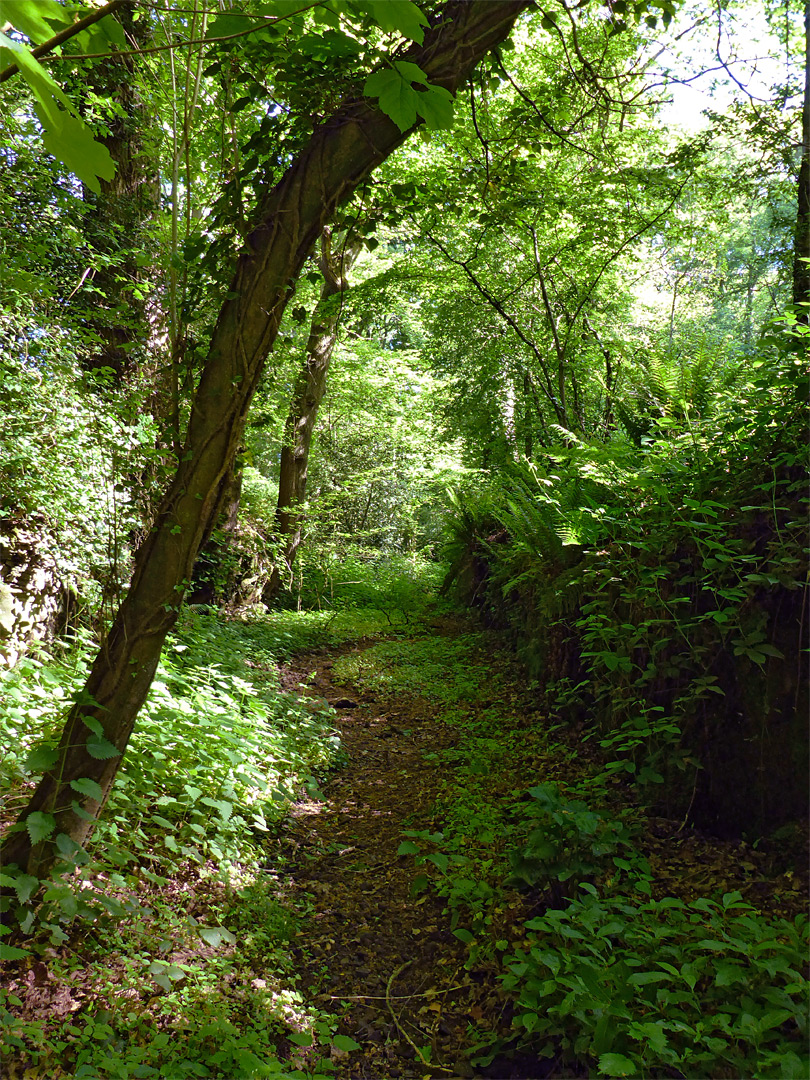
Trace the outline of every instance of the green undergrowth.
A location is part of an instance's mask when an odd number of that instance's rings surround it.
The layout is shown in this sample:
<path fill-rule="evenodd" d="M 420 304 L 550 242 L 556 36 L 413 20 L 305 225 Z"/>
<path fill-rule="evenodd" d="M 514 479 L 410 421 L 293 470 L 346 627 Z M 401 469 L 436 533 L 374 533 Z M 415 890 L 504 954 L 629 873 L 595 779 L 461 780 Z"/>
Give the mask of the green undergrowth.
<path fill-rule="evenodd" d="M 208 613 L 186 610 L 167 648 L 104 814 L 86 851 L 72 850 L 37 900 L 38 880 L 6 866 L 3 876 L 6 931 L 17 928 L 2 944 L 6 990 L 1 991 L 2 1050 L 15 1075 L 60 1077 L 308 1076 L 328 1072 L 334 1022 L 301 1002 L 291 948 L 301 915 L 284 895 L 282 868 L 268 858 L 268 845 L 292 801 L 303 791 L 317 798 L 319 779 L 340 760 L 340 746 L 327 705 L 281 691 L 276 656 L 316 641 L 324 631 L 314 619 L 298 618 L 297 630 L 283 617 L 230 623 Z M 21 809 L 39 772 L 50 763 L 64 710 L 84 682 L 92 643 L 80 638 L 69 651 L 32 654 L 2 676 L 0 722 L 2 799 L 8 813 Z"/>
<path fill-rule="evenodd" d="M 412 630 L 393 640 L 381 641 L 360 653 L 340 657 L 332 669 L 336 678 L 348 681 L 359 681 L 376 692 L 391 695 L 399 693 L 419 694 L 431 701 L 445 706 L 472 702 L 480 692 L 482 675 L 476 661 L 481 635 L 464 635 L 453 638 L 442 638 L 416 633 Z"/>
<path fill-rule="evenodd" d="M 299 613 L 303 610 L 313 617 L 316 613 L 329 612 L 335 620 L 337 632 L 355 626 L 358 618 L 379 629 L 411 623 L 425 612 L 426 607 L 433 603 L 446 569 L 442 564 L 419 556 L 393 555 L 355 545 L 315 544 L 302 551 L 301 573 L 290 589 L 282 593 L 280 600 L 283 605 L 294 606 Z"/>
<path fill-rule="evenodd" d="M 471 1063 L 482 1068 L 512 1053 L 552 1058 L 553 1074 L 607 1077 L 799 1077 L 807 1075 L 808 923 L 804 915 L 790 921 L 762 914 L 734 890 L 690 899 L 662 895 L 641 846 L 644 812 L 627 804 L 610 755 L 582 757 L 579 745 L 531 708 L 530 695 L 511 691 L 491 648 L 484 635 L 469 635 L 459 641 L 422 637 L 407 651 L 402 642 L 383 644 L 345 665 L 355 680 L 393 694 L 414 692 L 437 703 L 440 716 L 455 729 L 454 746 L 427 755 L 426 767 L 442 767 L 445 778 L 429 828 L 406 828 L 398 853 L 414 857 L 414 896 L 430 888 L 445 899 L 452 932 L 469 948 L 467 965 L 498 981 L 513 1015 L 513 1034 L 475 1035 Z M 473 657 L 477 676 L 465 683 Z"/>

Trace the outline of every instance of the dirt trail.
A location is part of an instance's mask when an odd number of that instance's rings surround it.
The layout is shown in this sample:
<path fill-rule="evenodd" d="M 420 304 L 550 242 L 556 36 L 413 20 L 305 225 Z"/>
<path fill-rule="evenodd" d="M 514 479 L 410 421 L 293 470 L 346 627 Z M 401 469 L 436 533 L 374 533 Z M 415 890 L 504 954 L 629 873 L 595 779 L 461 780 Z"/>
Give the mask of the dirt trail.
<path fill-rule="evenodd" d="M 462 1053 L 478 1020 L 484 1023 L 484 998 L 492 999 L 492 988 L 464 968 L 466 949 L 451 932 L 442 901 L 430 893 L 412 896 L 413 858 L 396 854 L 406 828 L 435 829 L 432 813 L 443 770 L 424 761 L 424 753 L 452 746 L 453 730 L 435 719 L 435 708 L 420 698 L 384 700 L 332 680 L 332 662 L 344 649 L 328 654 L 301 654 L 283 670 L 284 687 L 293 690 L 306 680 L 309 692 L 322 696 L 334 707 L 348 761 L 324 786 L 325 803 L 299 803 L 293 812 L 291 833 L 295 886 L 315 899 L 314 934 L 299 956 L 315 1002 L 339 1015 L 343 1001 L 348 1007 L 339 1030 L 361 1044 L 362 1049 L 336 1059 L 337 1078 L 463 1077 L 475 1075 Z"/>

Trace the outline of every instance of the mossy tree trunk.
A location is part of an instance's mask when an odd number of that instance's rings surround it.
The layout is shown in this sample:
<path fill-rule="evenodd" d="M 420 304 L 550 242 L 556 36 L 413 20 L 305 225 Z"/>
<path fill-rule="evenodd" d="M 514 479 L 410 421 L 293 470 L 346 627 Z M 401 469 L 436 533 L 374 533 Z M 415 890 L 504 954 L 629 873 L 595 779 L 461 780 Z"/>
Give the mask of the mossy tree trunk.
<path fill-rule="evenodd" d="M 178 468 L 157 512 L 154 525 L 137 554 L 131 585 L 95 660 L 81 696 L 68 715 L 60 741 L 57 762 L 43 776 L 24 811 L 3 841 L 0 860 L 41 878 L 50 872 L 57 858 L 56 840 L 61 834 L 82 845 L 108 794 L 155 673 L 165 637 L 173 625 L 200 546 L 206 541 L 220 512 L 251 399 L 303 265 L 335 210 L 408 135 L 368 99 L 349 100 L 315 130 L 308 143 L 259 208 L 258 224 L 248 236 L 214 330 L 196 395 Z M 484 55 L 508 36 L 516 19 L 530 0 L 451 0 L 436 15 L 421 47 L 414 45 L 403 57 L 419 65 L 431 82 L 454 92 Z M 78 792 L 70 782 L 90 780 L 94 795 Z M 36 844 L 25 827 L 37 813 Z"/>

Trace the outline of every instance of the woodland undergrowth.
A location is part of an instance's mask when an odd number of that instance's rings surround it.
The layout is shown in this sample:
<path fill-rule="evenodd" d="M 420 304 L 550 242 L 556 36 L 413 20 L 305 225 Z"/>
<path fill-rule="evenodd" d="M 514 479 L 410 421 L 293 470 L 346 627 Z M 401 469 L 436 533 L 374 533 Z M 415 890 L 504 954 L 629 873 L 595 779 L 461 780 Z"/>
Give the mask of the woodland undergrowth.
<path fill-rule="evenodd" d="M 293 799 L 319 799 L 322 780 L 343 762 L 327 704 L 280 689 L 278 659 L 350 641 L 363 643 L 334 664 L 337 681 L 402 701 L 415 694 L 431 703 L 437 723 L 455 732 L 451 745 L 427 754 L 423 767 L 443 771 L 431 830 L 405 829 L 398 855 L 413 862 L 413 896 L 431 890 L 445 900 L 448 929 L 465 945 L 470 976 L 491 981 L 496 1010 L 469 1027 L 469 1068 L 484 1077 L 501 1063 L 534 1061 L 542 1076 L 806 1076 L 807 926 L 792 865 L 765 860 L 750 844 L 692 848 L 696 864 L 715 860 L 709 879 L 698 885 L 673 856 L 686 842 L 677 821 L 662 829 L 644 807 L 644 789 L 624 766 L 625 748 L 587 735 L 575 709 L 572 724 L 498 648 L 498 639 L 473 628 L 443 634 L 431 626 L 425 601 L 439 574 L 437 564 L 402 563 L 382 573 L 379 559 L 357 559 L 346 582 L 314 589 L 322 609 L 226 619 L 212 612 L 188 609 L 173 638 L 108 809 L 74 875 L 55 880 L 40 904 L 31 903 L 35 882 L 12 873 L 13 914 L 29 937 L 6 937 L 2 1043 L 11 1076 L 142 1077 L 326 1076 L 363 1049 L 360 1039 L 338 1032 L 340 1017 L 309 1000 L 297 960 L 316 900 L 291 899 L 287 866 L 273 843 Z M 4 803 L 13 814 L 48 757 L 64 700 L 80 686 L 90 643 L 78 639 L 63 653 L 34 653 L 3 678 Z M 759 903 L 763 880 L 771 902 Z"/>

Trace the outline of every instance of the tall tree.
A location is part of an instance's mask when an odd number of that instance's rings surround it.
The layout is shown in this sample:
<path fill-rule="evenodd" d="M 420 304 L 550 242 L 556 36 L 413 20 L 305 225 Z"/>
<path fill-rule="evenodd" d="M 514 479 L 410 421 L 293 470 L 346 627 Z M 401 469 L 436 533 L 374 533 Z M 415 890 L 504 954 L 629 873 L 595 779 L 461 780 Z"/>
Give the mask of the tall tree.
<path fill-rule="evenodd" d="M 282 557 L 287 568 L 291 570 L 302 536 L 302 506 L 305 501 L 308 464 L 313 432 L 326 387 L 329 369 L 338 331 L 340 305 L 337 301 L 348 286 L 348 275 L 362 247 L 362 238 L 350 228 L 335 250 L 331 230 L 327 225 L 322 232 L 320 267 L 324 280 L 320 293 L 320 298 L 313 315 L 303 365 L 296 380 L 286 424 L 280 458 L 279 490 L 276 520 L 276 535 L 283 545 Z M 264 602 L 273 601 L 281 586 L 280 566 L 276 565 L 263 593 Z"/>
<path fill-rule="evenodd" d="M 452 94 L 466 79 L 478 60 L 507 37 L 528 0 L 448 0 L 431 19 L 423 41 L 389 57 L 391 64 L 370 87 L 384 95 L 393 78 L 409 89 L 411 106 L 396 123 L 381 107 L 359 96 L 344 101 L 325 122 L 320 123 L 279 182 L 261 199 L 255 228 L 249 233 L 215 326 L 192 409 L 182 455 L 151 530 L 138 552 L 130 589 L 95 660 L 82 693 L 67 718 L 53 765 L 45 772 L 28 805 L 0 848 L 1 861 L 41 878 L 51 870 L 61 851 L 85 840 L 106 799 L 153 678 L 166 635 L 173 625 L 198 551 L 212 529 L 219 512 L 251 399 L 305 260 L 338 206 L 418 125 L 418 105 L 429 111 L 428 93 L 418 93 L 406 79 L 412 68 L 392 65 L 418 65 L 419 80 Z"/>

